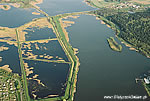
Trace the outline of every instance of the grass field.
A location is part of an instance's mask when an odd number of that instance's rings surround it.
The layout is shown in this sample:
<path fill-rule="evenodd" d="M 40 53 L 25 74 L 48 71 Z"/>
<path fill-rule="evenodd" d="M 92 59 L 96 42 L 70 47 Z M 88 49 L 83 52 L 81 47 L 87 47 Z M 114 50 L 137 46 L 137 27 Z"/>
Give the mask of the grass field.
<path fill-rule="evenodd" d="M 88 0 L 86 1 L 90 1 L 92 6 L 99 7 L 110 7 L 110 6 L 118 4 L 120 2 L 106 2 L 103 0 Z"/>
<path fill-rule="evenodd" d="M 146 5 L 150 4 L 150 0 L 131 0 L 131 2 L 133 2 L 141 4 L 145 4 Z"/>

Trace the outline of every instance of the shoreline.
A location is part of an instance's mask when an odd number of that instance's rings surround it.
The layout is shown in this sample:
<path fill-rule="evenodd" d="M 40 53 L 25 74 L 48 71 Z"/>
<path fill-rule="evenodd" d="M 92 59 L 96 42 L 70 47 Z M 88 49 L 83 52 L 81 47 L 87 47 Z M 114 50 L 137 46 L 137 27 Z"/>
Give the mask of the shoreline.
<path fill-rule="evenodd" d="M 0 67 L 0 69 L 6 70 L 8 72 L 12 73 L 12 71 L 10 67 L 8 66 L 10 65 L 4 65 Z"/>
<path fill-rule="evenodd" d="M 85 4 L 91 7 L 95 8 L 97 8 L 93 6 L 88 2 L 86 1 L 88 0 L 83 0 L 84 3 L 87 3 Z"/>
<path fill-rule="evenodd" d="M 93 14 L 97 17 L 96 20 L 99 16 L 101 18 L 99 18 L 102 22 L 100 23 L 104 24 L 105 22 L 105 25 L 113 30 L 117 30 L 115 34 L 116 38 L 122 43 L 122 42 L 126 43 L 132 47 L 129 47 L 129 50 L 135 51 L 143 55 L 148 58 L 150 58 L 150 54 L 149 54 L 142 49 L 140 49 L 140 50 L 136 48 L 136 47 L 125 41 L 125 40 L 118 36 L 120 34 L 120 30 L 115 23 L 112 22 L 107 20 L 105 17 L 97 15 L 93 13 L 91 14 Z M 88 3 L 88 6 L 89 4 L 92 8 L 94 6 L 96 8 L 101 8 L 96 6 L 97 5 L 94 5 L 92 1 L 90 3 L 86 2 L 89 0 L 84 0 L 84 2 Z M 112 26 L 113 25 L 115 26 Z M 125 45 L 126 47 L 126 44 Z"/>
<path fill-rule="evenodd" d="M 69 15 L 64 17 L 63 17 L 59 19 L 60 24 L 65 35 L 67 42 L 69 42 L 69 38 L 68 33 L 65 28 L 72 25 L 73 24 L 75 24 L 75 22 L 73 21 L 66 20 L 68 21 L 62 19 L 64 19 L 72 18 L 76 19 L 80 16 L 78 16 Z"/>
<path fill-rule="evenodd" d="M 52 97 L 51 96 L 55 98 L 43 98 L 38 100 L 43 101 L 47 101 L 55 99 L 56 100 L 65 100 L 63 101 L 69 100 L 69 101 L 74 99 L 74 95 L 77 89 L 76 86 L 78 78 L 77 80 L 77 78 L 80 64 L 79 59 L 76 54 L 78 54 L 78 49 L 72 47 L 69 42 L 69 38 L 67 30 L 65 28 L 69 26 L 72 26 L 70 25 L 75 23 L 73 22 L 64 22 L 63 19 L 66 19 L 71 16 L 71 17 L 78 18 L 78 17 L 72 16 L 77 14 L 75 13 L 70 13 L 70 15 L 67 13 L 65 13 L 69 15 L 65 16 L 65 14 L 61 14 L 62 16 L 57 15 L 51 17 L 47 15 L 44 11 L 40 11 L 40 13 L 45 13 L 46 18 L 45 16 L 42 20 L 42 18 L 35 19 L 30 22 L 27 23 L 21 26 L 16 28 L 17 29 L 18 29 L 16 33 L 19 32 L 17 37 L 18 37 L 17 42 L 18 40 L 18 51 L 20 58 L 20 63 L 22 64 L 23 59 L 22 57 L 22 53 L 21 44 L 26 42 L 25 41 L 25 37 L 24 39 L 26 33 L 25 33 L 22 31 L 28 27 L 37 27 L 36 26 L 36 24 L 38 21 L 48 20 L 49 22 L 45 24 L 46 25 L 48 25 L 48 27 L 52 28 L 57 37 L 60 44 L 68 59 L 71 63 L 69 70 L 68 77 L 67 75 L 65 94 L 64 96 L 50 95 L 48 96 Z M 28 69 L 29 74 L 27 73 L 24 74 L 24 72 L 27 70 L 24 70 L 25 65 L 23 66 L 21 66 L 22 71 L 23 79 L 27 79 L 25 80 L 24 81 L 24 88 L 26 88 L 25 91 L 29 91 L 26 87 L 28 85 L 26 82 L 28 78 L 27 77 L 25 77 L 31 73 L 29 70 L 32 70 L 32 68 L 28 68 Z M 131 50 L 137 51 L 135 47 L 129 44 L 124 40 L 118 36 L 116 35 L 119 33 L 115 32 L 117 33 L 115 34 L 118 40 L 120 40 L 122 44 L 124 44 Z M 105 25 L 113 30 L 115 29 L 120 30 L 116 28 L 118 27 L 112 27 L 111 24 L 113 23 L 107 24 L 110 22 L 106 23 L 105 23 L 106 21 L 104 17 L 103 20 L 96 17 L 97 20 L 101 20 L 101 24 L 105 24 Z M 32 3 L 31 1 L 31 5 L 33 5 L 38 9 L 40 10 L 40 6 L 39 8 L 36 4 L 39 4 L 43 2 L 43 0 L 39 0 L 38 3 Z M 94 8 L 98 8 L 91 5 L 91 4 L 87 2 L 87 0 L 82 1 L 84 2 L 88 5 Z M 37 75 L 36 75 L 32 77 L 36 80 L 39 84 L 41 80 L 35 79 L 39 76 Z M 39 22 L 37 25 L 40 29 L 43 26 L 45 25 L 43 24 L 42 26 Z M 28 95 L 29 95 L 28 92 L 26 92 L 26 95 L 29 100 Z M 95 16 L 97 15 L 90 14 L 89 15 Z M 82 14 L 85 12 L 79 12 Z M 66 23 L 66 26 L 63 24 Z M 19 34 L 19 33 L 23 33 L 21 34 Z M 39 49 L 38 46 L 37 49 Z M 24 41 L 24 42 L 20 42 L 23 41 Z M 23 75 L 27 75 L 25 76 Z M 64 16 L 66 17 L 63 17 Z M 32 25 L 33 23 L 33 26 Z M 39 27 L 38 25 L 39 24 Z M 20 38 L 19 36 L 20 35 Z"/>
<path fill-rule="evenodd" d="M 52 26 L 53 24 L 53 30 L 54 30 L 59 40 L 59 42 L 63 48 L 67 56 L 72 63 L 72 66 L 70 67 L 70 71 L 68 75 L 69 75 L 67 78 L 67 82 L 66 82 L 67 84 L 65 94 L 65 99 L 70 99 L 70 100 L 72 99 L 73 101 L 74 95 L 75 91 L 76 93 L 76 88 L 77 76 L 80 63 L 79 64 L 79 59 L 75 54 L 75 52 L 72 48 L 72 47 L 68 41 L 67 41 L 64 33 L 60 23 L 55 23 L 58 21 L 62 18 L 62 16 L 58 17 L 59 16 L 53 16 L 55 17 L 51 19 L 53 23 Z M 71 82 L 74 84 L 70 85 L 70 83 Z M 60 40 L 61 36 L 63 39 Z M 57 27 L 61 27 L 58 29 L 59 28 L 55 28 Z M 54 26 L 57 26 L 55 27 Z"/>
<path fill-rule="evenodd" d="M 126 47 L 129 47 L 129 50 L 131 50 L 131 51 L 135 51 L 143 55 L 149 59 L 150 58 L 150 55 L 146 55 L 146 54 L 144 54 L 144 52 L 142 52 L 143 50 L 139 50 L 137 48 L 130 44 L 131 44 L 125 41 L 125 40 L 118 36 L 120 34 L 120 29 L 118 28 L 117 27 L 116 24 L 114 24 L 114 23 L 107 20 L 106 18 L 103 17 L 103 16 L 99 16 L 99 15 L 94 14 L 96 17 L 97 20 L 101 20 L 102 22 L 100 23 L 105 24 L 108 28 L 111 28 L 112 30 L 117 30 L 117 32 L 115 32 L 115 36 L 121 43 L 124 44 Z M 100 18 L 97 18 L 100 17 Z M 111 25 L 114 25 L 114 26 Z M 114 27 L 115 26 L 115 27 Z M 129 46 L 130 46 L 130 47 Z"/>
<path fill-rule="evenodd" d="M 120 52 L 122 51 L 122 46 L 115 41 L 114 37 L 109 37 L 111 38 L 107 38 L 107 42 L 108 42 L 110 48 L 115 51 Z"/>
<path fill-rule="evenodd" d="M 95 5 L 92 1 L 88 2 L 88 0 L 83 0 L 84 3 L 86 3 L 86 5 L 94 8 L 99 8 L 99 7 Z"/>
<path fill-rule="evenodd" d="M 7 11 L 11 9 L 11 6 L 9 5 L 0 5 L 0 9 Z"/>

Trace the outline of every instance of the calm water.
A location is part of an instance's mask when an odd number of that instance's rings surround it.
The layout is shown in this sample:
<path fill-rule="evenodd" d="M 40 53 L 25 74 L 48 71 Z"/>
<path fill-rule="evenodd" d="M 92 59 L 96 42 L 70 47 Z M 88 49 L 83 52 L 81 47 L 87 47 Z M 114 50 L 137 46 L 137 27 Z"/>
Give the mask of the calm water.
<path fill-rule="evenodd" d="M 56 38 L 56 36 L 52 29 L 47 27 L 42 28 L 38 28 L 34 27 L 31 29 L 32 28 L 27 28 L 31 30 L 25 30 L 28 34 L 25 35 L 26 41 L 37 40 L 48 39 L 52 38 Z"/>
<path fill-rule="evenodd" d="M 0 42 L 0 46 L 9 47 L 9 49 L 4 51 L 1 51 L 0 53 L 0 57 L 2 57 L 2 61 L 0 62 L 0 66 L 9 65 L 9 69 L 10 67 L 14 73 L 18 73 L 21 74 L 21 72 L 19 60 L 19 56 L 17 47 L 13 46 L 15 45 L 10 45 L 6 43 L 2 42 Z"/>
<path fill-rule="evenodd" d="M 54 15 L 66 13 L 76 12 L 87 11 L 96 9 L 89 6 L 85 5 L 87 4 L 82 1 L 84 0 L 44 0 L 44 1 L 43 3 L 38 5 L 40 8 L 51 16 L 55 16 Z"/>
<path fill-rule="evenodd" d="M 106 39 L 111 36 L 114 36 L 114 32 L 109 28 L 102 24 L 93 16 L 85 15 L 81 15 L 81 17 L 79 18 L 74 20 L 75 24 L 70 27 L 66 28 L 69 33 L 70 41 L 70 42 L 74 48 L 75 47 L 79 48 L 79 52 L 78 56 L 80 59 L 81 64 L 78 77 L 77 88 L 77 92 L 75 95 L 75 101 L 104 101 L 103 97 L 108 95 L 112 96 L 115 95 L 146 95 L 146 93 L 144 89 L 140 84 L 136 84 L 135 82 L 135 78 L 140 76 L 143 73 L 148 70 L 149 70 L 150 64 L 150 63 L 149 59 L 134 51 L 130 51 L 128 48 L 123 45 L 123 50 L 121 53 L 113 51 L 109 48 L 108 44 Z"/>
<path fill-rule="evenodd" d="M 53 58 L 49 60 L 58 60 L 58 57 L 62 58 L 63 60 L 68 61 L 67 56 L 66 57 L 65 53 L 62 48 L 58 41 L 57 40 L 55 41 L 50 41 L 47 43 L 36 43 L 38 42 L 34 43 L 31 43 L 31 48 L 32 52 L 30 52 L 36 55 L 38 55 L 37 58 L 38 59 L 46 59 L 43 57 L 39 57 L 39 55 L 47 56 L 45 55 L 53 56 Z M 25 50 L 25 53 L 28 52 L 29 49 L 27 48 L 22 48 L 22 50 Z M 35 44 L 37 44 L 39 48 L 39 50 L 37 49 L 36 48 Z M 23 57 L 27 57 L 25 56 L 23 55 Z"/>
<path fill-rule="evenodd" d="M 34 15 L 31 13 L 36 11 L 37 10 L 30 8 L 31 9 L 16 8 L 11 6 L 11 9 L 7 11 L 0 9 L 0 26 L 4 27 L 8 27 L 12 28 L 21 26 L 22 25 L 31 21 L 32 21 L 32 19 L 40 17 L 45 17 L 42 15 Z"/>
<path fill-rule="evenodd" d="M 33 94 L 36 94 L 38 98 L 43 98 L 48 96 L 49 95 L 56 95 L 63 96 L 64 94 L 66 85 L 65 85 L 68 75 L 68 73 L 70 65 L 68 64 L 63 64 L 44 62 L 33 61 L 25 60 L 25 63 L 28 63 L 29 67 L 34 67 L 33 72 L 33 73 L 28 76 L 31 77 L 35 75 L 36 73 L 38 76 L 39 74 L 38 79 L 42 81 L 46 86 L 44 87 L 40 85 L 34 80 L 29 80 L 29 84 L 28 85 L 29 87 L 30 97 L 33 98 L 33 95 L 32 97 L 31 92 L 36 90 L 37 92 Z M 47 43 L 31 43 L 31 48 L 32 52 L 31 53 L 35 54 L 33 55 L 38 55 L 37 59 L 45 59 L 44 57 L 40 57 L 40 55 L 47 56 L 53 56 L 53 58 L 49 60 L 59 60 L 59 56 L 60 57 L 66 61 L 68 61 L 67 57 L 64 52 L 58 41 L 51 41 Z M 25 53 L 30 52 L 28 48 L 22 48 L 22 50 L 25 50 Z M 39 48 L 39 50 L 36 49 L 35 44 L 37 44 Z M 23 57 L 26 57 L 24 54 Z M 26 45 L 28 44 L 24 44 L 22 45 Z"/>
<path fill-rule="evenodd" d="M 40 75 L 36 78 L 40 79 L 43 84 L 45 84 L 46 87 L 39 87 L 41 86 L 34 83 L 30 81 L 32 80 L 29 81 L 29 89 L 31 95 L 31 91 L 32 91 L 36 90 L 33 88 L 38 87 L 36 88 L 37 92 L 34 94 L 37 94 L 39 98 L 42 98 L 47 96 L 48 95 L 57 95 L 61 96 L 64 95 L 66 79 L 68 75 L 69 67 L 70 67 L 69 64 L 65 64 L 51 63 L 44 62 L 32 61 L 26 61 L 25 59 L 25 62 L 29 64 L 29 67 L 34 67 L 33 74 L 30 74 L 29 77 L 31 77 L 36 74 Z"/>
<path fill-rule="evenodd" d="M 46 12 L 51 16 L 53 16 L 59 14 L 74 12 L 86 11 L 90 10 L 94 10 L 95 8 L 90 7 L 86 5 L 83 1 L 84 0 L 42 0 L 44 1 L 43 3 L 38 5 L 42 10 Z M 33 15 L 32 12 L 37 12 L 36 10 L 31 8 L 29 9 L 16 8 L 11 6 L 11 9 L 7 11 L 0 9 L 0 26 L 14 28 L 14 27 L 18 27 L 22 25 L 31 21 L 32 21 L 32 19 L 36 18 L 43 17 L 42 13 L 41 15 Z"/>
<path fill-rule="evenodd" d="M 78 56 L 80 59 L 81 64 L 78 76 L 77 88 L 77 92 L 75 95 L 75 101 L 104 101 L 104 95 L 108 95 L 112 96 L 117 94 L 118 95 L 145 95 L 146 93 L 142 86 L 139 84 L 135 84 L 135 78 L 138 77 L 148 70 L 149 70 L 150 62 L 147 58 L 138 53 L 134 51 L 130 51 L 128 48 L 123 45 L 123 51 L 120 53 L 111 50 L 108 45 L 106 39 L 111 36 L 114 36 L 114 32 L 110 29 L 103 25 L 92 16 L 82 15 L 79 19 L 75 19 L 76 23 L 70 27 L 66 28 L 69 33 L 70 41 L 73 47 L 79 48 L 79 52 Z M 65 64 L 53 64 L 36 62 L 32 61 L 28 61 L 30 66 L 35 67 L 34 73 L 39 74 L 39 78 L 44 82 L 46 82 L 48 87 L 52 87 L 54 92 L 61 95 L 60 90 L 61 86 L 60 85 L 65 82 L 67 75 L 69 66 Z M 47 12 L 51 16 L 58 14 L 62 14 L 64 13 L 81 11 L 96 10 L 93 8 L 88 6 L 80 0 L 44 0 L 43 4 L 39 4 L 42 10 Z M 0 10 L 0 26 L 9 27 L 17 27 L 32 20 L 32 19 L 37 17 L 41 17 L 43 15 L 32 15 L 31 13 L 36 10 L 30 9 L 20 9 L 12 7 L 10 10 L 6 11 Z M 10 51 L 5 51 L 5 53 L 0 52 L 5 56 L 8 55 L 9 59 L 7 59 L 8 62 L 11 61 L 12 67 L 14 68 L 14 72 L 18 72 L 21 70 L 12 64 L 18 64 L 17 49 L 14 49 Z M 46 96 L 41 92 L 37 94 L 41 97 Z M 50 95 L 50 93 L 44 90 L 42 91 Z M 55 49 L 55 47 L 49 47 L 49 49 Z M 59 88 L 55 88 L 58 83 Z M 13 58 L 16 57 L 16 59 Z M 54 68 L 57 67 L 59 68 Z"/>

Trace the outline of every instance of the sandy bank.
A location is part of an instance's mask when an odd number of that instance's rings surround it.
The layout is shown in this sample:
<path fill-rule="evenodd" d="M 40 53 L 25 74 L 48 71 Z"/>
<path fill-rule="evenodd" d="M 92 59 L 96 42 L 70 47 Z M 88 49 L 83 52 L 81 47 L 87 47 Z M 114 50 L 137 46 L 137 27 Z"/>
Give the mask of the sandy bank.
<path fill-rule="evenodd" d="M 40 15 L 40 13 L 36 12 L 32 12 L 33 15 Z"/>
<path fill-rule="evenodd" d="M 4 51 L 9 49 L 9 47 L 7 47 L 1 46 L 0 49 L 0 51 Z"/>
<path fill-rule="evenodd" d="M 50 28 L 53 26 L 47 21 L 47 18 L 36 18 L 38 19 L 34 19 L 30 22 L 23 25 L 19 27 L 18 26 L 19 36 L 20 41 L 25 41 L 25 34 L 29 34 L 26 32 L 22 30 L 29 30 L 26 28 L 31 28 L 36 27 L 40 29 L 41 28 L 47 27 Z"/>
<path fill-rule="evenodd" d="M 10 3 L 10 5 L 16 8 L 19 8 L 21 5 L 18 3 Z"/>
<path fill-rule="evenodd" d="M 71 26 L 71 24 L 75 24 L 75 22 L 71 21 L 65 21 L 67 20 L 63 21 L 62 19 L 66 19 L 70 17 L 73 18 L 78 18 L 80 16 L 74 16 L 70 15 L 59 19 L 60 23 L 61 26 L 66 38 L 67 42 L 69 42 L 69 38 L 68 33 L 65 28 L 69 26 Z"/>
<path fill-rule="evenodd" d="M 12 7 L 9 5 L 0 5 L 0 9 L 7 10 L 8 10 Z"/>
<path fill-rule="evenodd" d="M 9 41 L 10 41 L 14 39 L 15 41 L 16 39 L 16 33 L 15 28 L 1 27 L 0 28 L 0 38 L 4 38 L 5 41 L 5 39 Z"/>
<path fill-rule="evenodd" d="M 9 72 L 13 72 L 12 71 L 9 67 L 9 65 L 5 65 L 1 67 L 0 68 L 1 69 L 3 69 Z"/>

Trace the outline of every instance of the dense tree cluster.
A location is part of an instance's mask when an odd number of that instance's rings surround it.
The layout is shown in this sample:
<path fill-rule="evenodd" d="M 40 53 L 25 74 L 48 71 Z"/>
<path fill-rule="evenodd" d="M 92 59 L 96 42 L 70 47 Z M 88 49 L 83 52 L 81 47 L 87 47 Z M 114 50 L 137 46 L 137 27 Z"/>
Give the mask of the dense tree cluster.
<path fill-rule="evenodd" d="M 108 20 L 116 24 L 120 29 L 121 33 L 119 35 L 122 39 L 136 47 L 136 48 L 146 55 L 149 55 L 150 57 L 150 13 L 149 11 L 139 12 L 120 12 L 114 11 L 110 9 L 100 9 L 102 10 L 98 10 L 94 12 L 96 14 L 104 17 Z"/>

